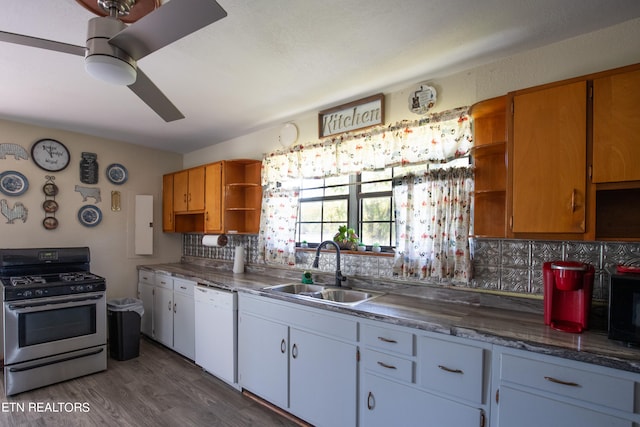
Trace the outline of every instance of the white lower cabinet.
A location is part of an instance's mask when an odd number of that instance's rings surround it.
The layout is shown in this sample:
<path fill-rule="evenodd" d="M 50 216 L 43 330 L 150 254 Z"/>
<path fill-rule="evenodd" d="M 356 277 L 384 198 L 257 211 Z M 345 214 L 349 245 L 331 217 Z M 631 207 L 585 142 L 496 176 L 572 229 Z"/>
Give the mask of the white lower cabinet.
<path fill-rule="evenodd" d="M 138 297 L 143 301 L 144 314 L 141 320 L 141 332 L 190 359 L 194 359 L 195 351 L 195 318 L 193 294 L 195 282 L 175 278 L 165 274 L 155 273 L 152 284 L 142 278 L 143 273 L 141 270 L 138 287 Z"/>
<path fill-rule="evenodd" d="M 357 383 L 357 322 L 355 318 L 326 311 L 240 292 L 238 306 L 238 381 L 241 387 L 282 408 L 296 416 L 318 427 L 324 426 L 333 427 L 345 426 L 352 427 L 356 425 Z"/>
<path fill-rule="evenodd" d="M 541 354 L 500 347 L 495 346 L 494 351 L 494 362 L 492 426 L 498 427 L 520 426 L 524 427 L 545 425 L 551 427 L 579 426 L 581 427 L 624 426 L 628 427 L 640 425 L 637 390 L 640 389 L 640 375 L 623 371 Z"/>
<path fill-rule="evenodd" d="M 387 426 L 391 425 L 449 427 L 479 427 L 488 425 L 490 377 L 490 346 L 453 337 L 436 338 L 437 334 L 431 334 L 423 331 L 371 321 L 362 321 L 361 326 L 362 357 L 360 367 L 360 426 Z"/>

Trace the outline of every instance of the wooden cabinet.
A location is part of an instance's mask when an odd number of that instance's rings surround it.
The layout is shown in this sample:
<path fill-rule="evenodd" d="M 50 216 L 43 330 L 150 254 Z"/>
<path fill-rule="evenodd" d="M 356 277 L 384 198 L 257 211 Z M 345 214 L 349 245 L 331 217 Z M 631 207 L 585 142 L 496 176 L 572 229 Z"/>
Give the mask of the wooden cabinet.
<path fill-rule="evenodd" d="M 163 231 L 188 232 L 211 234 L 225 233 L 232 234 L 255 234 L 259 232 L 262 197 L 261 174 L 261 161 L 245 159 L 221 161 L 163 176 Z"/>
<path fill-rule="evenodd" d="M 238 331 L 238 381 L 241 387 L 290 412 L 301 419 L 318 426 L 356 426 L 357 378 L 357 321 L 347 316 L 239 292 Z"/>
<path fill-rule="evenodd" d="M 224 192 L 223 201 L 223 225 L 225 233 L 257 234 L 259 231 L 262 195 L 261 176 L 261 162 L 254 160 L 231 160 L 224 161 L 223 170 Z"/>
<path fill-rule="evenodd" d="M 516 93 L 513 97 L 513 137 L 509 148 L 511 188 L 511 230 L 514 234 L 523 233 L 584 233 L 586 229 L 586 206 L 587 198 L 586 175 L 587 145 L 587 81 L 580 81 Z"/>
<path fill-rule="evenodd" d="M 206 173 L 206 182 L 205 187 L 206 191 L 205 204 L 204 232 L 213 234 L 224 232 L 222 221 L 222 184 L 223 162 L 219 162 L 210 164 L 205 167 Z"/>
<path fill-rule="evenodd" d="M 506 153 L 507 139 L 506 113 L 507 107 L 507 97 L 503 96 L 476 103 L 471 109 L 470 113 L 473 119 L 474 139 L 474 146 L 472 150 L 472 156 L 475 174 L 473 234 L 478 237 L 506 237 L 506 207 L 507 157 Z"/>
<path fill-rule="evenodd" d="M 415 426 L 430 425 L 458 427 L 463 425 L 472 427 L 486 425 L 489 406 L 488 399 L 490 383 L 490 355 L 489 346 L 477 345 L 462 339 L 439 339 L 435 335 L 373 321 L 361 322 L 361 343 L 362 347 L 360 397 L 360 418 L 362 426 L 385 426 L 392 425 Z"/>
<path fill-rule="evenodd" d="M 175 173 L 173 179 L 174 183 L 173 198 L 173 209 L 175 213 L 199 211 L 203 211 L 205 207 L 205 167 L 197 167 Z"/>
<path fill-rule="evenodd" d="M 593 80 L 593 183 L 636 181 L 640 181 L 640 70 L 634 70 L 601 77 Z"/>
<path fill-rule="evenodd" d="M 550 356 L 495 346 L 494 351 L 494 392 L 491 425 L 495 427 L 516 425 L 525 427 L 542 425 L 555 426 L 575 425 L 595 427 L 605 426 L 623 426 L 630 427 L 640 422 L 640 416 L 635 408 L 636 392 L 640 375 L 631 373 Z"/>
<path fill-rule="evenodd" d="M 174 219 L 173 198 L 173 174 L 168 174 L 163 176 L 162 193 L 162 228 L 163 232 L 171 232 L 175 231 Z"/>

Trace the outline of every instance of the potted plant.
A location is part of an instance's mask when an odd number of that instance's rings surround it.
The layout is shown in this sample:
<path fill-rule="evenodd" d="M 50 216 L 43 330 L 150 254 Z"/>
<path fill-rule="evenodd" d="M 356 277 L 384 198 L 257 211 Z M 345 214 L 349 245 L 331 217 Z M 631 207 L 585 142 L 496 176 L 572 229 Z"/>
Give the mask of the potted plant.
<path fill-rule="evenodd" d="M 303 248 L 308 248 L 308 242 L 305 240 L 304 240 L 300 243 L 300 247 Z"/>
<path fill-rule="evenodd" d="M 333 240 L 339 245 L 340 249 L 351 250 L 357 250 L 357 245 L 359 241 L 359 238 L 354 229 L 346 226 L 340 226 L 337 233 L 335 234 Z"/>
<path fill-rule="evenodd" d="M 359 241 L 357 245 L 357 250 L 362 252 L 366 251 L 366 246 L 363 242 Z"/>
<path fill-rule="evenodd" d="M 381 251 L 381 248 L 379 243 L 378 242 L 374 242 L 372 246 L 372 251 L 378 253 L 382 252 Z"/>

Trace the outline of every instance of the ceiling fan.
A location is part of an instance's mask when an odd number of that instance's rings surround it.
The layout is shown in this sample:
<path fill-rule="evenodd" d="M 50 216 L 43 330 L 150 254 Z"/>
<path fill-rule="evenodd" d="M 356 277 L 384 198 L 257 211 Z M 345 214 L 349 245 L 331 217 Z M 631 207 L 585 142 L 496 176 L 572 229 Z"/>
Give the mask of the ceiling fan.
<path fill-rule="evenodd" d="M 214 0 L 171 0 L 160 6 L 160 0 L 75 0 L 92 12 L 99 15 L 89 21 L 86 46 L 80 46 L 18 34 L 0 31 L 0 41 L 51 50 L 85 57 L 85 67 L 88 73 L 94 77 L 115 84 L 126 85 L 141 99 L 163 119 L 168 123 L 185 117 L 149 78 L 137 66 L 137 61 L 159 49 L 227 16 L 226 11 Z M 133 22 L 130 26 L 125 22 Z"/>

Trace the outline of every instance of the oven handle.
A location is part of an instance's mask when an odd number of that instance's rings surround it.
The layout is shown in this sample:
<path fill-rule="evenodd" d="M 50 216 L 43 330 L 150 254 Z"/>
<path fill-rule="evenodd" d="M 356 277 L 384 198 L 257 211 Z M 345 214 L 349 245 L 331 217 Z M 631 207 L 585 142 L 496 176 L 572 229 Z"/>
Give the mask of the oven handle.
<path fill-rule="evenodd" d="M 56 359 L 55 361 L 51 361 L 29 366 L 27 367 L 19 368 L 13 367 L 9 368 L 9 372 L 22 372 L 43 367 L 46 366 L 77 359 L 81 358 L 95 355 L 100 353 L 105 350 L 102 347 L 96 350 L 89 353 L 82 354 L 80 355 L 76 355 L 61 359 Z"/>
<path fill-rule="evenodd" d="M 62 304 L 75 303 L 87 301 L 93 301 L 101 299 L 105 296 L 103 295 L 94 295 L 94 296 L 75 298 L 70 298 L 52 301 L 51 300 L 47 301 L 28 302 L 20 304 L 9 304 L 8 308 L 13 311 L 18 311 L 22 309 L 41 307 L 51 305 L 58 305 Z"/>

